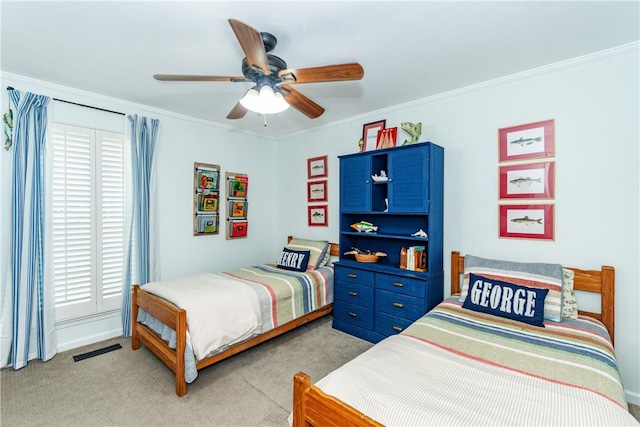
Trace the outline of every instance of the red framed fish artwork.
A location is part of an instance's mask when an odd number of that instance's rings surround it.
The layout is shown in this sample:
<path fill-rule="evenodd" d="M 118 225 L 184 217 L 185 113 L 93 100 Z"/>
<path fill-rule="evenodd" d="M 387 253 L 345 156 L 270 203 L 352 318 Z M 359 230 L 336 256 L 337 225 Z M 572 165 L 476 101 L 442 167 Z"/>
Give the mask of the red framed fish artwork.
<path fill-rule="evenodd" d="M 542 204 L 538 205 L 499 205 L 499 238 L 515 238 L 545 240 L 553 241 L 555 239 L 554 232 L 554 204 Z"/>
<path fill-rule="evenodd" d="M 555 153 L 554 135 L 555 121 L 553 119 L 498 129 L 499 149 L 499 162 L 554 157 Z"/>
<path fill-rule="evenodd" d="M 328 201 L 327 179 L 323 181 L 309 181 L 307 184 L 307 188 L 308 202 L 324 202 Z"/>
<path fill-rule="evenodd" d="M 499 167 L 499 195 L 500 199 L 554 199 L 554 193 L 555 161 L 546 162 L 510 165 L 504 165 Z"/>
<path fill-rule="evenodd" d="M 321 206 L 308 206 L 308 226 L 328 226 L 328 205 L 323 205 Z"/>

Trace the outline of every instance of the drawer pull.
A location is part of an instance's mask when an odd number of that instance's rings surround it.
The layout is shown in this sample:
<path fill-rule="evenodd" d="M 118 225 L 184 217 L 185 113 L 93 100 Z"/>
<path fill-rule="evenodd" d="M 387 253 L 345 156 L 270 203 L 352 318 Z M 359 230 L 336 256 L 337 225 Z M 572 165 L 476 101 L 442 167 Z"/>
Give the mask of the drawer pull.
<path fill-rule="evenodd" d="M 349 272 L 348 277 L 352 278 L 356 278 L 357 276 L 357 274 L 351 273 L 350 274 Z"/>
<path fill-rule="evenodd" d="M 392 285 L 396 287 L 402 287 L 404 286 L 402 282 L 393 282 Z"/>
<path fill-rule="evenodd" d="M 352 312 L 348 312 L 348 315 L 351 317 L 355 317 L 357 316 L 356 313 Z"/>
<path fill-rule="evenodd" d="M 349 291 L 348 294 L 351 296 L 357 296 L 357 292 L 353 291 Z"/>
<path fill-rule="evenodd" d="M 393 328 L 392 329 L 395 331 L 399 332 L 403 331 L 403 328 L 400 327 L 395 325 L 391 327 Z"/>
<path fill-rule="evenodd" d="M 404 304 L 399 302 L 394 302 L 391 304 L 395 307 L 400 308 L 404 308 Z"/>

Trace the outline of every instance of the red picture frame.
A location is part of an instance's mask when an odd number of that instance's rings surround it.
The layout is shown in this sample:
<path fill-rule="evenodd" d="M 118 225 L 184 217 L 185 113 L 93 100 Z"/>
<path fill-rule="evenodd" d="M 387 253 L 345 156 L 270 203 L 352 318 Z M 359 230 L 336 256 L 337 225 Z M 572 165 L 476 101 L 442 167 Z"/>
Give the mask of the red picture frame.
<path fill-rule="evenodd" d="M 504 165 L 499 167 L 499 199 L 554 199 L 554 193 L 555 161 L 545 162 L 511 165 Z"/>
<path fill-rule="evenodd" d="M 376 149 L 379 131 L 385 129 L 386 123 L 386 119 L 374 122 L 368 123 L 363 126 L 363 131 L 362 138 L 363 144 L 360 151 L 372 151 Z"/>
<path fill-rule="evenodd" d="M 552 241 L 555 239 L 554 232 L 554 204 L 541 204 L 537 205 L 499 205 L 499 238 L 515 238 L 526 239 L 547 240 Z"/>
<path fill-rule="evenodd" d="M 554 133 L 555 123 L 553 119 L 542 121 L 498 129 L 499 149 L 499 162 L 550 157 L 555 155 Z"/>
<path fill-rule="evenodd" d="M 308 206 L 308 226 L 328 226 L 328 205 L 321 205 L 319 206 Z"/>
<path fill-rule="evenodd" d="M 322 181 L 309 181 L 307 184 L 307 190 L 308 202 L 312 203 L 315 202 L 324 202 L 328 201 L 328 194 L 327 179 Z"/>
<path fill-rule="evenodd" d="M 308 179 L 328 177 L 328 156 L 321 156 L 307 159 L 307 173 Z"/>

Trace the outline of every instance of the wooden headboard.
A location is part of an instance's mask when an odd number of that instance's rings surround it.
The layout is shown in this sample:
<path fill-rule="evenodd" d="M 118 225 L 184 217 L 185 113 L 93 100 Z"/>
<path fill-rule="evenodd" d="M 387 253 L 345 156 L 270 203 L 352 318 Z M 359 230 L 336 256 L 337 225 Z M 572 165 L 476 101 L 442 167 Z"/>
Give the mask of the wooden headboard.
<path fill-rule="evenodd" d="M 340 255 L 339 244 L 330 242 L 330 255 L 333 256 L 338 256 Z M 290 242 L 293 237 L 291 235 L 287 237 L 287 242 Z"/>
<path fill-rule="evenodd" d="M 584 270 L 568 267 L 564 267 L 574 271 L 575 275 L 574 280 L 574 290 L 598 293 L 601 297 L 601 308 L 600 313 L 596 313 L 583 310 L 579 310 L 579 314 L 588 315 L 601 321 L 606 327 L 610 335 L 613 344 L 614 341 L 614 325 L 615 309 L 614 305 L 615 289 L 615 271 L 614 267 L 608 266 L 602 266 L 600 270 Z M 451 295 L 461 292 L 461 279 L 464 272 L 464 257 L 457 251 L 452 251 L 451 256 Z"/>

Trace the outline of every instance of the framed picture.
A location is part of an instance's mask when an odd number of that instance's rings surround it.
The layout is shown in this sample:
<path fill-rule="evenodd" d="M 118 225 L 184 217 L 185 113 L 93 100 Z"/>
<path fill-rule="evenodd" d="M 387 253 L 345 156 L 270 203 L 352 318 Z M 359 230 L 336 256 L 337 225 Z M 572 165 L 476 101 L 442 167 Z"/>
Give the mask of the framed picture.
<path fill-rule="evenodd" d="M 539 163 L 499 166 L 499 194 L 500 199 L 516 199 L 520 198 L 541 199 L 554 199 L 554 193 L 555 162 L 543 162 Z"/>
<path fill-rule="evenodd" d="M 550 120 L 499 129 L 499 162 L 518 160 L 551 157 L 555 156 L 554 147 L 554 119 Z"/>
<path fill-rule="evenodd" d="M 379 131 L 385 129 L 386 124 L 386 120 L 387 119 L 369 123 L 363 126 L 363 135 L 362 137 L 363 143 L 361 151 L 372 151 L 376 149 Z"/>
<path fill-rule="evenodd" d="M 328 196 L 327 181 L 326 180 L 322 181 L 308 181 L 307 186 L 308 202 L 324 202 L 328 201 Z"/>
<path fill-rule="evenodd" d="M 321 206 L 308 206 L 308 226 L 328 226 L 328 214 L 327 205 L 323 205 Z"/>
<path fill-rule="evenodd" d="M 540 205 L 499 205 L 499 238 L 516 238 L 546 240 L 554 240 L 554 204 L 542 204 Z"/>
<path fill-rule="evenodd" d="M 377 141 L 376 144 L 376 149 L 394 148 L 396 145 L 397 134 L 398 128 L 396 127 L 392 128 L 389 128 L 378 131 Z"/>
<path fill-rule="evenodd" d="M 307 161 L 307 165 L 308 179 L 317 178 L 328 177 L 328 168 L 327 164 L 328 156 L 324 156 L 320 157 L 310 158 Z"/>

